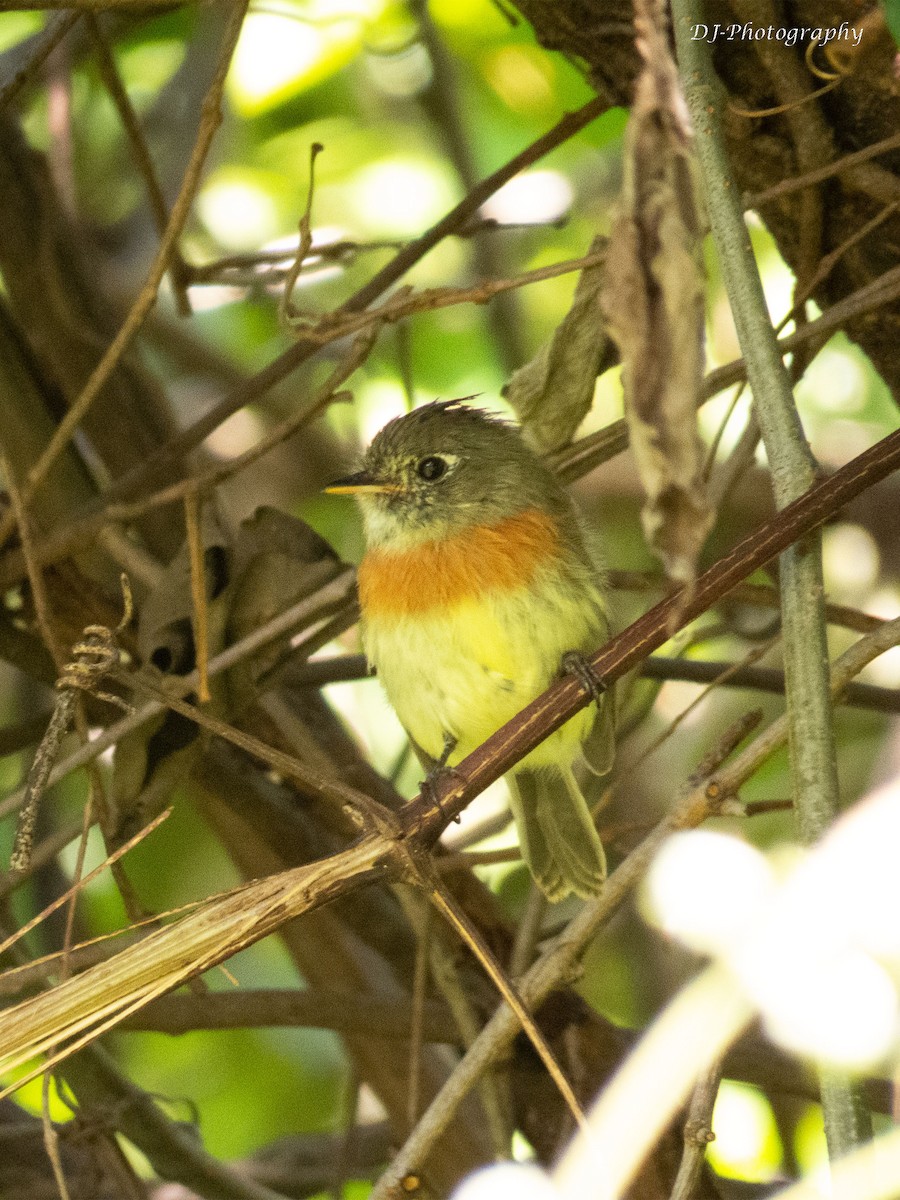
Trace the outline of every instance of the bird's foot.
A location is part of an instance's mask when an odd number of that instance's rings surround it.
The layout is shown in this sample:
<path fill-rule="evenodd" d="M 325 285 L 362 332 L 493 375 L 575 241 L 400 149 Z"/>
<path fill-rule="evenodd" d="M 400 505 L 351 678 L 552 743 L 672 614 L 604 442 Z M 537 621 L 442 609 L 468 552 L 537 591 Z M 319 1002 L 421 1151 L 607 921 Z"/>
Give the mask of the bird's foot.
<path fill-rule="evenodd" d="M 434 805 L 443 811 L 442 796 L 448 784 L 460 778 L 455 769 L 447 765 L 449 758 L 456 746 L 458 739 L 450 733 L 444 732 L 444 746 L 440 757 L 429 769 L 421 785 L 421 792 Z M 458 824 L 460 819 L 458 815 L 453 818 Z"/>
<path fill-rule="evenodd" d="M 568 651 L 563 655 L 561 663 L 563 675 L 574 675 L 595 703 L 599 705 L 604 694 L 608 690 L 607 686 L 591 665 L 590 661 L 578 651 Z"/>

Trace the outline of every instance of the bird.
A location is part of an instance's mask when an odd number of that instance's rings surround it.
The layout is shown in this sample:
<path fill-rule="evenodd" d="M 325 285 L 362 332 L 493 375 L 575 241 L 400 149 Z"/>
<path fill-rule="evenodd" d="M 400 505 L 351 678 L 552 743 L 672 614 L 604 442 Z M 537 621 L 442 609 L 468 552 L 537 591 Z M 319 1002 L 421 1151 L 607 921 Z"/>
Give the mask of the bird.
<path fill-rule="evenodd" d="M 328 493 L 353 495 L 361 512 L 366 549 L 357 571 L 363 648 L 421 761 L 431 770 L 450 769 L 542 692 L 566 669 L 587 667 L 585 655 L 601 646 L 611 634 L 605 577 L 581 515 L 559 480 L 512 423 L 460 399 L 425 404 L 387 423 L 369 444 L 359 471 L 327 486 Z M 612 697 L 597 692 L 598 705 L 583 709 L 529 753 L 506 777 L 522 855 L 542 893 L 554 903 L 571 894 L 587 899 L 600 893 L 607 872 L 604 849 L 573 767 L 582 759 L 598 774 L 606 774 L 612 765 L 614 722 Z"/>

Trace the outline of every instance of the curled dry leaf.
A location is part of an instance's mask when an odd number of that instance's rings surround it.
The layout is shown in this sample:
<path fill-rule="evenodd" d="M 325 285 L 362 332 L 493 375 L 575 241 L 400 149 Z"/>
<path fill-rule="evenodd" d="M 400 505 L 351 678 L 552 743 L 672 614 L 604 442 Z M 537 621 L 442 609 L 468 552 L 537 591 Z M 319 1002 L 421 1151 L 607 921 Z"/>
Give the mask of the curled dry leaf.
<path fill-rule="evenodd" d="M 268 506 L 261 506 L 240 525 L 234 544 L 233 580 L 229 589 L 226 644 L 234 644 L 301 600 L 312 595 L 345 568 L 331 547 L 300 519 Z M 235 716 L 256 699 L 258 681 L 272 668 L 290 654 L 290 638 L 286 636 L 272 642 L 249 659 L 233 667 L 228 674 L 229 706 Z"/>
<path fill-rule="evenodd" d="M 694 578 L 697 557 L 711 522 L 702 479 L 704 449 L 697 430 L 696 413 L 703 368 L 704 296 L 690 129 L 664 30 L 662 9 L 652 0 L 638 0 L 636 7 L 637 44 L 643 60 L 626 137 L 623 193 L 607 256 L 603 306 L 622 357 L 626 412 L 632 445 L 646 495 L 643 517 L 645 535 L 671 578 L 687 583 Z"/>
<path fill-rule="evenodd" d="M 542 452 L 557 450 L 568 443 L 591 407 L 597 376 L 617 361 L 616 348 L 606 333 L 600 301 L 604 270 L 601 265 L 582 270 L 570 309 L 550 339 L 531 361 L 515 372 L 503 393 L 515 411 L 526 435 L 536 449 Z M 592 243 L 589 254 L 599 253 L 606 247 L 606 239 L 597 237 Z"/>

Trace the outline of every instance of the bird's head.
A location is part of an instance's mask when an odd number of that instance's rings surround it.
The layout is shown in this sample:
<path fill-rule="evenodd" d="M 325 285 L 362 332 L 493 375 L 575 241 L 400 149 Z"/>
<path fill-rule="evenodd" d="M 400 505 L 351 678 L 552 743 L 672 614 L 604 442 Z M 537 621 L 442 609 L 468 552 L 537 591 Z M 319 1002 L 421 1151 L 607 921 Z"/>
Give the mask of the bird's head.
<path fill-rule="evenodd" d="M 516 426 L 456 399 L 426 405 L 388 423 L 373 440 L 365 454 L 362 470 L 325 488 L 331 494 L 352 494 L 360 504 L 369 545 L 402 547 L 457 534 L 472 525 L 495 524 L 525 509 L 538 507 L 555 514 L 561 503 L 561 490 L 555 478 L 525 442 Z"/>

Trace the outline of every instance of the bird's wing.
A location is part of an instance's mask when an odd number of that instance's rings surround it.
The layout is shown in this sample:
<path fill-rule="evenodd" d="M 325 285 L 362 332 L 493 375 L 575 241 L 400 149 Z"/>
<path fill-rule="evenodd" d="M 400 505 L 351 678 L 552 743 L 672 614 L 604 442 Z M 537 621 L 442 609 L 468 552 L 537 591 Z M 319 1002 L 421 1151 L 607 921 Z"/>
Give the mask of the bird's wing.
<path fill-rule="evenodd" d="M 615 750 L 616 706 L 616 695 L 614 685 L 605 692 L 600 703 L 599 710 L 590 734 L 582 746 L 583 759 L 591 772 L 599 776 L 603 776 L 609 773 L 612 767 Z"/>

